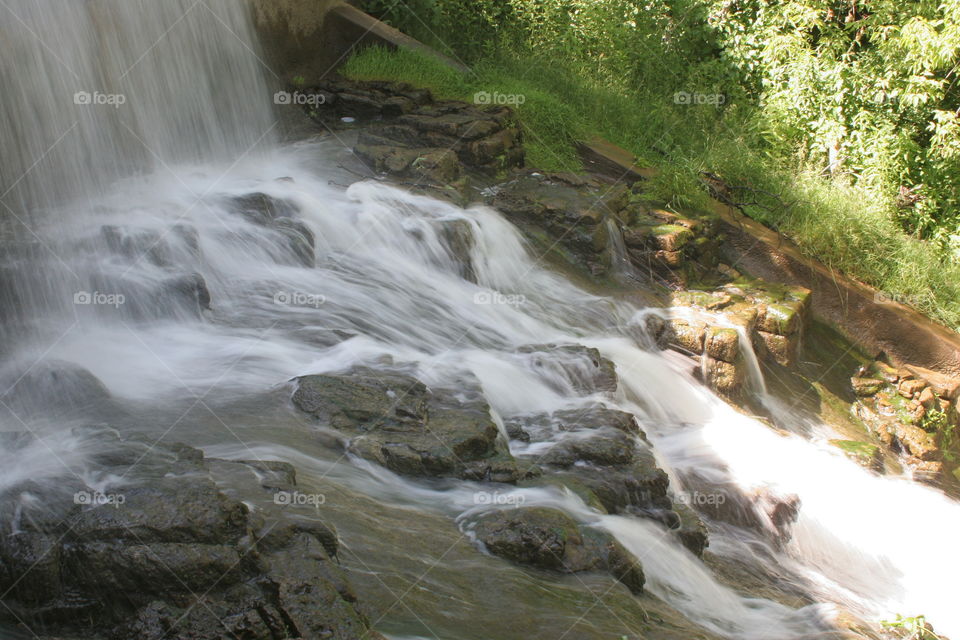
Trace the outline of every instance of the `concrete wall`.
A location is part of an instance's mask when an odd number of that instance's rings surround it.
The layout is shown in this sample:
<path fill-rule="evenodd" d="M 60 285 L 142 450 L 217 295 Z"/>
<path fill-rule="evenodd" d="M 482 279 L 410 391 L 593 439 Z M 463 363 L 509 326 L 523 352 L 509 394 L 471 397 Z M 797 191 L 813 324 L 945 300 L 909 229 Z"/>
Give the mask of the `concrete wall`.
<path fill-rule="evenodd" d="M 302 77 L 309 83 L 318 81 L 333 72 L 348 59 L 351 53 L 357 49 L 373 45 L 417 50 L 437 58 L 455 68 L 465 71 L 465 67 L 350 5 L 339 0 L 252 0 L 255 20 L 263 49 L 276 73 L 288 82 L 295 77 Z"/>

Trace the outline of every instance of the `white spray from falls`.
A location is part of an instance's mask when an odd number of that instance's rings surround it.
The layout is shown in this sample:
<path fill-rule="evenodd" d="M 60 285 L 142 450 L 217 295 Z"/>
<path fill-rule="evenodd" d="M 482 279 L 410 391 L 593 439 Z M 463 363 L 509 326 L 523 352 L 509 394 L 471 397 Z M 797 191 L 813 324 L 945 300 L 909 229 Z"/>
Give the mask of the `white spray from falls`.
<path fill-rule="evenodd" d="M 268 87 L 250 22 L 248 3 L 238 0 L 9 0 L 0 7 L 0 35 L 4 49 L 0 67 L 0 140 L 0 192 L 18 215 L 70 195 L 94 193 L 136 168 L 151 169 L 184 162 L 235 157 L 250 150 L 260 139 L 270 140 L 273 124 Z"/>

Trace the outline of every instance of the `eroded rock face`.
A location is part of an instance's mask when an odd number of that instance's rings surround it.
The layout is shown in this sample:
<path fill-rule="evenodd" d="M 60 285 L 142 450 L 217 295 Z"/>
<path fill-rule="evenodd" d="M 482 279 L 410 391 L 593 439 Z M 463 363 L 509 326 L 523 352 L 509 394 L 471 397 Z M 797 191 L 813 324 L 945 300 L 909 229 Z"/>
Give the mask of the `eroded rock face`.
<path fill-rule="evenodd" d="M 682 215 L 635 201 L 619 216 L 622 223 L 622 234 L 630 261 L 644 273 L 652 273 L 674 285 L 684 286 L 691 280 L 715 267 L 718 262 L 718 248 L 723 241 L 723 236 L 719 233 L 716 219 L 708 215 Z"/>
<path fill-rule="evenodd" d="M 572 573 L 587 571 L 606 570 L 636 594 L 642 593 L 645 579 L 640 561 L 609 534 L 578 525 L 574 520 L 561 511 L 543 507 L 531 507 L 487 512 L 481 515 L 472 529 L 478 540 L 492 553 L 517 563 L 544 569 Z"/>
<path fill-rule="evenodd" d="M 41 633 L 62 636 L 142 640 L 247 638 L 251 640 L 355 638 L 372 633 L 344 574 L 332 560 L 337 551 L 337 533 L 323 523 L 289 519 L 280 511 L 265 517 L 252 514 L 243 501 L 226 496 L 210 478 L 211 464 L 200 451 L 185 446 L 121 440 L 107 431 L 91 435 L 92 464 L 104 478 L 127 476 L 122 484 L 96 490 L 72 475 L 40 486 L 28 480 L 1 494 L 0 587 L 5 592 L 3 618 L 19 619 Z M 218 462 L 223 465 L 257 464 L 264 484 L 295 481 L 292 467 L 283 463 Z M 264 500 L 259 494 L 245 499 Z"/>
<path fill-rule="evenodd" d="M 782 366 L 796 364 L 804 331 L 809 320 L 809 291 L 799 287 L 789 287 L 741 278 L 736 282 L 708 291 L 691 290 L 675 292 L 671 298 L 674 308 L 684 310 L 670 319 L 669 342 L 684 351 L 704 358 L 702 371 L 707 385 L 731 399 L 740 400 L 747 375 L 744 349 L 752 349 L 759 360 Z M 750 344 L 741 344 L 743 334 L 750 337 Z"/>
<path fill-rule="evenodd" d="M 590 395 L 596 393 L 612 393 L 616 391 L 618 382 L 615 365 L 609 360 L 602 357 L 597 349 L 575 344 L 565 345 L 548 344 L 544 345 L 530 345 L 519 348 L 518 353 L 528 354 L 534 367 L 543 371 L 550 382 L 561 392 L 572 392 L 578 395 Z"/>
<path fill-rule="evenodd" d="M 306 376 L 300 379 L 292 401 L 301 410 L 311 415 L 321 423 L 343 432 L 348 439 L 347 450 L 400 474 L 420 476 L 444 476 L 512 483 L 538 472 L 531 465 L 518 465 L 499 436 L 499 431 L 476 381 L 463 380 L 456 390 L 432 390 L 408 373 L 357 367 L 344 374 Z"/>
<path fill-rule="evenodd" d="M 106 386 L 91 372 L 71 362 L 52 360 L 46 360 L 36 364 L 21 372 L 17 372 L 2 381 L 5 390 L 0 396 L 0 400 L 16 414 L 25 418 L 42 413 L 58 416 L 77 413 L 110 399 L 110 393 Z"/>
<path fill-rule="evenodd" d="M 537 447 L 537 453 L 524 455 L 525 459 L 542 466 L 546 475 L 542 482 L 564 486 L 580 496 L 585 503 L 607 513 L 629 513 L 654 519 L 674 530 L 682 543 L 695 553 L 701 553 L 707 544 L 706 529 L 692 510 L 673 511 L 684 505 L 673 505 L 668 494 L 669 480 L 665 472 L 659 468 L 643 433 L 632 414 L 598 405 L 590 408 L 514 417 L 504 421 L 510 437 L 529 443 L 557 441 L 545 449 Z"/>
<path fill-rule="evenodd" d="M 604 275 L 610 267 L 608 227 L 603 222 L 609 217 L 621 214 L 627 205 L 629 193 L 626 187 L 607 184 L 592 178 L 570 174 L 530 172 L 499 186 L 490 203 L 509 218 L 539 227 L 560 240 L 562 247 L 569 252 L 572 261 L 586 267 L 595 275 Z"/>
<path fill-rule="evenodd" d="M 523 165 L 525 155 L 522 132 L 510 108 L 499 106 L 480 106 L 457 101 L 435 101 L 429 91 L 416 89 L 403 83 L 350 80 L 332 77 L 319 86 L 299 91 L 319 98 L 308 110 L 310 117 L 336 127 L 340 118 L 347 117 L 376 123 L 362 130 L 354 151 L 373 171 L 440 185 L 456 183 L 466 171 L 475 171 L 491 176 L 503 175 L 509 169 Z"/>
<path fill-rule="evenodd" d="M 299 207 L 293 202 L 261 192 L 254 192 L 247 194 L 228 198 L 225 203 L 226 208 L 231 212 L 242 216 L 250 222 L 270 231 L 275 235 L 281 248 L 276 257 L 278 263 L 311 268 L 316 265 L 316 236 L 306 223 L 299 219 L 300 213 Z"/>

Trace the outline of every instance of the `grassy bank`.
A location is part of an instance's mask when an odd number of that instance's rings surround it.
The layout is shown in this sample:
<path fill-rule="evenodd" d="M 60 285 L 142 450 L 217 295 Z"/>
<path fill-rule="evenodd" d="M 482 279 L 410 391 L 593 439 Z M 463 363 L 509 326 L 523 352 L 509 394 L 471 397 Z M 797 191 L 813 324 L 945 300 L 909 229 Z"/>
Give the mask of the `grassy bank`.
<path fill-rule="evenodd" d="M 766 155 L 754 111 L 738 104 L 687 104 L 667 87 L 645 91 L 613 86 L 600 75 L 592 76 L 582 66 L 495 53 L 477 60 L 471 74 L 462 75 L 439 62 L 411 52 L 392 52 L 373 48 L 352 57 L 343 72 L 358 79 L 395 79 L 430 88 L 439 97 L 472 101 L 478 92 L 497 93 L 516 103 L 527 134 L 528 163 L 546 170 L 579 169 L 573 141 L 599 135 L 635 153 L 642 165 L 658 168 L 660 175 L 648 185 L 650 196 L 679 207 L 702 207 L 708 195 L 699 177 L 702 170 L 719 175 L 729 185 L 751 187 L 734 193 L 738 201 L 755 203 L 743 207 L 746 213 L 792 238 L 807 254 L 840 271 L 864 282 L 952 327 L 960 327 L 960 268 L 936 245 L 904 234 L 891 203 L 883 201 L 870 191 L 835 179 L 824 178 L 819 170 Z"/>

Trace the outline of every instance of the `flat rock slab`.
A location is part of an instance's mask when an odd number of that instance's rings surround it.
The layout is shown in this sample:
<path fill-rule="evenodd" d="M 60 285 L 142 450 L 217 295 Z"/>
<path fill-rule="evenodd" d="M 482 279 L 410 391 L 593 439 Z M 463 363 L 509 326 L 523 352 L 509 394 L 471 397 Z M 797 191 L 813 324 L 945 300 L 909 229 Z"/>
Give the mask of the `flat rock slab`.
<path fill-rule="evenodd" d="M 542 506 L 485 512 L 473 526 L 473 532 L 486 549 L 494 554 L 520 564 L 567 573 L 602 570 L 609 571 L 635 594 L 642 594 L 645 579 L 640 561 L 609 534 L 579 525 L 562 511 Z"/>
<path fill-rule="evenodd" d="M 357 367 L 343 374 L 305 376 L 298 379 L 293 401 L 296 406 L 325 425 L 341 431 L 349 438 L 348 451 L 403 475 L 442 477 L 511 482 L 537 474 L 536 469 L 529 465 L 518 465 L 499 436 L 499 432 L 477 382 L 464 380 L 457 390 L 430 389 L 414 376 L 403 372 Z"/>

